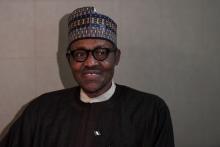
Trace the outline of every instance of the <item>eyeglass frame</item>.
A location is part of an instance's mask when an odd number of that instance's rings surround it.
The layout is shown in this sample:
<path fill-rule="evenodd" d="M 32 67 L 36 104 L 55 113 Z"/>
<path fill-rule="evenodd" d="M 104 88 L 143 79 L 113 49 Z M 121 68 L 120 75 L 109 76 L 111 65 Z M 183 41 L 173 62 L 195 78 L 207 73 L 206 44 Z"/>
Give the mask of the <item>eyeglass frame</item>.
<path fill-rule="evenodd" d="M 106 47 L 97 47 L 93 49 L 82 49 L 84 48 L 80 49 L 72 49 L 68 48 L 67 51 L 66 56 L 68 59 L 69 60 L 70 60 L 70 56 L 74 61 L 79 62 L 85 62 L 88 58 L 91 51 L 91 54 L 95 60 L 99 61 L 103 61 L 107 59 L 109 55 L 110 52 L 114 52 L 114 53 L 118 50 L 117 47 L 108 48 Z M 76 60 L 73 55 L 75 51 L 80 51 L 78 50 L 85 51 L 86 55 L 85 59 L 80 61 L 81 60 Z M 95 51 L 97 51 L 97 49 L 104 49 L 108 52 L 107 53 L 106 57 L 100 60 L 101 59 L 97 59 L 96 55 L 95 57 Z"/>

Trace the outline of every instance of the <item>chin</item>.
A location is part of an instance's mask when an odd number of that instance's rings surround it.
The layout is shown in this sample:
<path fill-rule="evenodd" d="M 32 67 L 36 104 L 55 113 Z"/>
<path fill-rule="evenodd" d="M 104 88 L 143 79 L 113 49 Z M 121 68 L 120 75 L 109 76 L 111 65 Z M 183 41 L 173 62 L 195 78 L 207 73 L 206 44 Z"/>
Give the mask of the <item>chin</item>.
<path fill-rule="evenodd" d="M 88 84 L 83 85 L 85 84 L 79 86 L 86 92 L 93 93 L 94 93 L 98 91 L 100 89 L 100 85 L 96 83 L 86 83 Z"/>

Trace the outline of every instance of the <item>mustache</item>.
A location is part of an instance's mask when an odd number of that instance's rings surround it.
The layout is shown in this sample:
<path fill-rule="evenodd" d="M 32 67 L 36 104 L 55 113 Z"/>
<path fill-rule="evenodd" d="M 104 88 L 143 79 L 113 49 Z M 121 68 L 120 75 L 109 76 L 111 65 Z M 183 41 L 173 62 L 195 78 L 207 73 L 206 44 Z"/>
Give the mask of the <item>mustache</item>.
<path fill-rule="evenodd" d="M 100 74 L 101 73 L 101 69 L 98 67 L 84 67 L 86 68 L 82 69 L 82 73 L 85 74 L 93 73 L 94 74 Z"/>

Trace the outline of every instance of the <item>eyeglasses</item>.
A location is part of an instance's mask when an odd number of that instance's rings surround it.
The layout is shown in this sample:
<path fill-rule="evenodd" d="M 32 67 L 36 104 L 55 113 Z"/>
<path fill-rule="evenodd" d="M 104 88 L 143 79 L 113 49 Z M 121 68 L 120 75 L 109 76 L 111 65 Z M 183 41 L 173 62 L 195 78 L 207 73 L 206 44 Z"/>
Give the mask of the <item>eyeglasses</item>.
<path fill-rule="evenodd" d="M 91 52 L 93 56 L 96 60 L 101 61 L 105 60 L 108 56 L 110 52 L 114 52 L 117 50 L 113 48 L 96 48 L 92 50 L 83 49 L 79 49 L 71 50 L 69 49 L 66 54 L 67 58 L 70 58 L 71 55 L 72 59 L 76 61 L 77 62 L 82 62 L 86 61 L 88 57 L 90 52 Z"/>

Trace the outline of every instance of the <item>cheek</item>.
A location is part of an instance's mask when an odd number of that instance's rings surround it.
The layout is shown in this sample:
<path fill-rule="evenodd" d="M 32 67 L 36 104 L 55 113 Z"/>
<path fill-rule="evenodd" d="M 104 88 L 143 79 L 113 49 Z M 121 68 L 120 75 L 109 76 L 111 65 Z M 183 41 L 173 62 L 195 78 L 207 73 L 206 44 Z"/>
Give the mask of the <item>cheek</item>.
<path fill-rule="evenodd" d="M 113 71 L 115 66 L 112 62 L 106 62 L 108 61 L 102 63 L 102 65 L 103 69 L 107 71 Z"/>
<path fill-rule="evenodd" d="M 75 78 L 78 76 L 79 76 L 80 70 L 81 72 L 81 67 L 82 67 L 81 63 L 72 63 L 71 62 L 70 67 Z"/>
<path fill-rule="evenodd" d="M 114 74 L 114 68 L 115 66 L 111 64 L 108 63 L 108 64 L 103 65 L 102 68 L 103 66 L 103 71 L 104 77 L 108 79 L 109 79 L 110 77 L 111 79 Z"/>
<path fill-rule="evenodd" d="M 81 63 L 77 63 L 74 62 L 70 63 L 70 66 L 73 71 L 79 71 L 81 67 Z"/>

